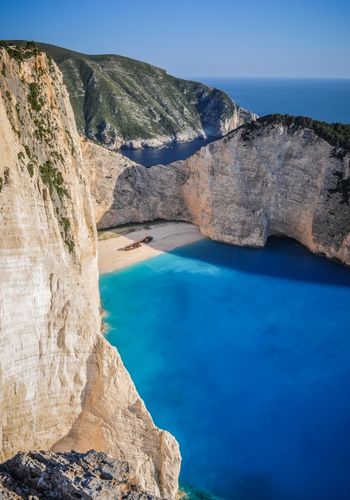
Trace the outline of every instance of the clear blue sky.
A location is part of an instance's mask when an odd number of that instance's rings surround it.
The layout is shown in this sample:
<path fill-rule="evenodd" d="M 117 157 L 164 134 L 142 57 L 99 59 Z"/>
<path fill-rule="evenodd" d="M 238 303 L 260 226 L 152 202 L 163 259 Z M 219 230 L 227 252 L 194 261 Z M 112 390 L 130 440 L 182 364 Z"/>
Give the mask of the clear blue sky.
<path fill-rule="evenodd" d="M 162 67 L 179 76 L 263 76 L 350 77 L 350 0 L 168 0 L 59 0 L 0 0 L 0 39 L 16 38 L 44 41 L 88 53 L 115 53 L 146 61 Z"/>

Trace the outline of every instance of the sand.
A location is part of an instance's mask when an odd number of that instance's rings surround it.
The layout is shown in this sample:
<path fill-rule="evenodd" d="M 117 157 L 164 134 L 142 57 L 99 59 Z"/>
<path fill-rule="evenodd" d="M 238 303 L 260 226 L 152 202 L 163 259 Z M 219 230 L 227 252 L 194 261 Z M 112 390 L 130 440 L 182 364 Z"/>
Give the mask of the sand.
<path fill-rule="evenodd" d="M 149 223 L 130 225 L 99 232 L 98 253 L 98 264 L 100 274 L 112 272 L 172 250 L 178 247 L 198 241 L 204 238 L 196 226 L 188 223 L 176 222 L 158 222 L 156 223 Z M 139 248 L 128 251 L 119 251 L 117 250 L 141 239 L 147 236 L 153 236 L 152 242 L 148 244 L 144 244 Z"/>

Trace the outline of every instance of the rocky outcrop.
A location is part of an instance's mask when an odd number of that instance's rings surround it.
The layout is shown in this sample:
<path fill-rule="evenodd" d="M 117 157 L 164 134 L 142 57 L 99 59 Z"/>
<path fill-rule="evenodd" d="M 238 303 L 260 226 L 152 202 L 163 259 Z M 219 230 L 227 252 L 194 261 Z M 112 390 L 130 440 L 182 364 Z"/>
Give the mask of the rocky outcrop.
<path fill-rule="evenodd" d="M 350 265 L 350 125 L 330 125 L 308 119 L 276 115 L 259 119 L 232 132 L 225 137 L 202 148 L 190 158 L 165 166 L 157 166 L 147 169 L 105 151 L 94 145 L 86 144 L 84 149 L 89 169 L 94 172 L 92 190 L 95 200 L 98 227 L 104 228 L 126 223 L 158 219 L 181 220 L 195 223 L 204 234 L 215 240 L 238 245 L 263 246 L 270 235 L 284 235 L 298 240 L 313 252 L 337 259 L 343 263 Z"/>
<path fill-rule="evenodd" d="M 104 453 L 93 451 L 85 453 L 59 453 L 39 451 L 35 452 L 19 453 L 5 463 L 0 465 L 0 498 L 4 500 L 15 500 L 20 499 L 29 500 L 35 498 L 48 498 L 66 500 L 77 498 L 84 500 L 102 499 L 109 500 L 122 498 L 126 500 L 160 500 L 159 498 L 145 492 L 137 485 L 127 462 L 115 460 Z"/>
<path fill-rule="evenodd" d="M 184 202 L 181 190 L 184 175 L 182 169 L 159 166 L 148 168 L 139 165 L 120 154 L 106 149 L 83 139 L 82 146 L 84 162 L 91 185 L 91 190 L 95 204 L 95 216 L 98 228 L 103 229 L 126 223 L 150 221 L 157 219 L 174 220 L 190 220 L 191 216 Z"/>
<path fill-rule="evenodd" d="M 0 452 L 2 460 L 12 456 L 19 450 L 43 449 L 87 451 L 92 448 L 109 453 L 116 459 L 127 461 L 141 488 L 157 496 L 175 498 L 180 462 L 178 446 L 173 437 L 156 427 L 138 394 L 117 352 L 100 334 L 100 322 L 95 220 L 73 113 L 61 74 L 54 63 L 30 43 L 26 48 L 0 47 L 0 211 L 1 215 L 0 266 Z"/>
<path fill-rule="evenodd" d="M 186 142 L 201 137 L 220 137 L 239 125 L 257 116 L 239 107 L 222 91 L 197 82 L 179 79 L 167 74 L 165 70 L 143 62 L 116 55 L 91 55 L 83 54 L 48 44 L 40 44 L 40 47 L 50 55 L 60 67 L 69 93 L 79 131 L 89 138 L 111 149 L 117 149 L 122 146 L 130 148 L 157 147 L 174 142 Z"/>

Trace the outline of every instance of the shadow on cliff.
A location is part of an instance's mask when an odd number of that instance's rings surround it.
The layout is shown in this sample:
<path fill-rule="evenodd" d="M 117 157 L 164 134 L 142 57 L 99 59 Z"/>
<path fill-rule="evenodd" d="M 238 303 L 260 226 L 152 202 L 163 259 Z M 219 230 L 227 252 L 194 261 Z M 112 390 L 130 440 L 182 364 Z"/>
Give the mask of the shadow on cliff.
<path fill-rule="evenodd" d="M 322 257 L 314 255 L 299 243 L 291 239 L 270 237 L 265 247 L 258 249 L 234 246 L 213 241 L 208 244 L 209 240 L 203 240 L 193 244 L 173 250 L 169 253 L 189 259 L 199 260 L 211 264 L 241 272 L 254 274 L 274 278 L 286 279 L 295 281 L 317 283 L 327 285 L 335 285 L 345 287 L 350 287 L 350 269 L 338 263 Z"/>

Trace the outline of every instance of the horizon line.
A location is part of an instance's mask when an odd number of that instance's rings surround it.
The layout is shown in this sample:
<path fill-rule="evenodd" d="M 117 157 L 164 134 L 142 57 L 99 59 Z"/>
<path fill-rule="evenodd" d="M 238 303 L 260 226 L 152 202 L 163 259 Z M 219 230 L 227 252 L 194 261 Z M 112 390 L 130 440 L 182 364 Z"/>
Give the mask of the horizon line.
<path fill-rule="evenodd" d="M 221 79 L 292 79 L 325 80 L 350 80 L 350 76 L 343 76 L 345 77 L 339 76 L 278 76 L 256 75 L 252 76 L 246 75 L 235 75 L 231 76 L 217 75 L 184 75 L 179 78 L 190 79 L 216 79 L 214 78 Z"/>

